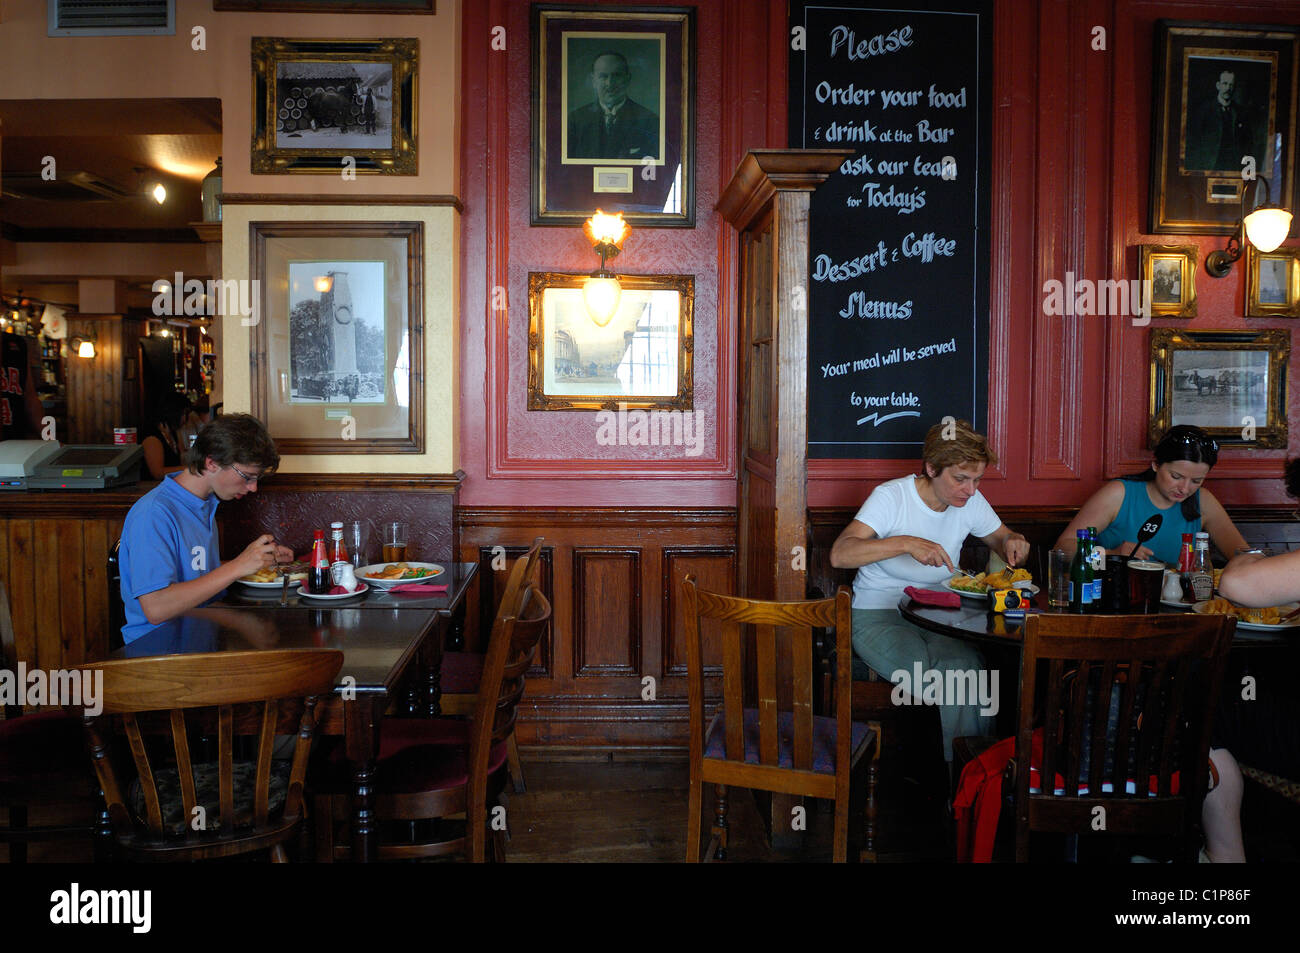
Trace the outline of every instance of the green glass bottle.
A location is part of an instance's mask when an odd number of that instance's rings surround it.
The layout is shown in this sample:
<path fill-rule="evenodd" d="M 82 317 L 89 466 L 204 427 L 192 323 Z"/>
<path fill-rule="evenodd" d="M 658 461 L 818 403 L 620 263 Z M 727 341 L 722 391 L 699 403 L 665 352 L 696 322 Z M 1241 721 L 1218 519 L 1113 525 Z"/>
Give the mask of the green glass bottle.
<path fill-rule="evenodd" d="M 1094 611 L 1093 592 L 1094 574 L 1091 565 L 1089 535 L 1087 528 L 1076 531 L 1077 541 L 1076 553 L 1071 563 L 1069 575 L 1070 583 L 1070 611 L 1076 613 L 1090 613 Z"/>

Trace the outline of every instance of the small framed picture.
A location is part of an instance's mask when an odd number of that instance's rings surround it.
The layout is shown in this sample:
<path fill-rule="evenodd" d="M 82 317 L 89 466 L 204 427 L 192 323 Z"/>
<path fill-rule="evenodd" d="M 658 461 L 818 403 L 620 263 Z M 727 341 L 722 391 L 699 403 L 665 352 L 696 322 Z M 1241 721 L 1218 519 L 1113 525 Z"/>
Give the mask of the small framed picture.
<path fill-rule="evenodd" d="M 587 314 L 582 287 L 588 277 L 580 274 L 532 273 L 529 277 L 530 304 L 528 410 L 616 410 L 620 408 L 673 411 L 693 409 L 693 325 L 694 275 L 619 275 L 622 290 L 617 311 L 606 326 L 597 326 Z"/>
<path fill-rule="evenodd" d="M 1140 268 L 1143 285 L 1143 299 L 1150 302 L 1150 316 L 1191 318 L 1197 315 L 1195 280 L 1199 249 L 1194 245 L 1141 245 L 1140 250 Z"/>
<path fill-rule="evenodd" d="M 431 14 L 436 13 L 435 0 L 213 0 L 213 10 L 218 11 L 320 13 L 355 13 L 370 14 L 393 13 L 418 13 Z"/>
<path fill-rule="evenodd" d="M 1175 328 L 1160 328 L 1152 330 L 1149 437 L 1152 448 L 1169 426 L 1190 425 L 1201 427 L 1221 443 L 1233 443 L 1265 448 L 1285 448 L 1288 444 L 1286 381 L 1291 342 L 1289 330 L 1237 331 L 1222 330 L 1186 331 Z"/>
<path fill-rule="evenodd" d="M 1247 278 L 1246 317 L 1300 317 L 1300 247 L 1283 247 L 1268 253 L 1259 252 L 1250 242 L 1245 242 Z"/>
<path fill-rule="evenodd" d="M 658 227 L 695 226 L 694 98 L 695 94 L 694 10 L 690 8 L 593 7 L 573 8 L 533 5 L 532 199 L 531 225 L 578 225 L 599 208 L 609 213 L 622 212 L 627 222 Z"/>
<path fill-rule="evenodd" d="M 254 106 L 251 163 L 252 173 L 313 173 L 338 175 L 341 171 L 403 175 L 417 175 L 415 107 L 418 39 L 352 40 L 298 40 L 256 37 L 252 39 Z"/>
<path fill-rule="evenodd" d="M 1245 175 L 1267 177 L 1275 202 L 1294 209 L 1296 202 L 1296 159 L 1293 146 L 1297 127 L 1297 65 L 1300 60 L 1300 29 L 1295 26 L 1256 26 L 1226 23 L 1161 20 L 1156 23 L 1150 203 L 1150 232 L 1157 234 L 1233 234 L 1240 218 Z"/>

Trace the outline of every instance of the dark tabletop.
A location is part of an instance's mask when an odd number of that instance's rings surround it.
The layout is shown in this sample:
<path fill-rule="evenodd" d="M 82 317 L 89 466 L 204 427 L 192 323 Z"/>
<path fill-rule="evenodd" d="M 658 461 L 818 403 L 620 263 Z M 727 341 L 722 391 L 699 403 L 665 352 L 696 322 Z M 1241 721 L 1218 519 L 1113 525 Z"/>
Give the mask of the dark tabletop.
<path fill-rule="evenodd" d="M 369 610 L 406 609 L 430 609 L 448 613 L 459 604 L 478 569 L 478 563 L 455 563 L 448 566 L 449 572 L 436 578 L 432 584 L 449 586 L 446 594 L 395 593 L 372 586 L 369 591 L 359 596 L 337 601 L 324 601 L 298 595 L 298 583 L 291 583 L 287 608 L 353 608 Z M 280 608 L 281 589 L 253 588 L 235 583 L 215 605 L 247 607 Z"/>
<path fill-rule="evenodd" d="M 1024 619 L 1007 619 L 1004 615 L 988 612 L 986 602 L 964 599 L 960 608 L 946 608 L 920 605 L 905 595 L 898 604 L 899 611 L 905 619 L 925 629 L 969 641 L 992 643 L 1001 645 L 1016 644 L 1022 642 Z M 1239 625 L 1233 640 L 1233 648 L 1287 645 L 1300 648 L 1300 627 L 1270 632 L 1243 629 Z M 1161 613 L 1176 613 L 1184 611 L 1170 607 L 1162 607 Z M 1040 611 L 1063 611 L 1049 607 Z"/>

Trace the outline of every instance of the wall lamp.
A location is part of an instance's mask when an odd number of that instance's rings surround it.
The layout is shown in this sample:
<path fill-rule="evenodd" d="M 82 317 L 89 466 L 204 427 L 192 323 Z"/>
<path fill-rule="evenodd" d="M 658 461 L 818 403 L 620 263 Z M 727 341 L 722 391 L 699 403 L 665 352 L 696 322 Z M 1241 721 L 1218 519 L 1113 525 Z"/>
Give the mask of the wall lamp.
<path fill-rule="evenodd" d="M 1233 264 L 1241 258 L 1243 240 L 1247 240 L 1261 252 L 1272 252 L 1288 237 L 1292 221 L 1292 213 L 1281 206 L 1271 203 L 1271 188 L 1266 177 L 1259 176 L 1265 187 L 1265 202 L 1248 214 L 1244 214 L 1236 233 L 1229 239 L 1225 249 L 1212 251 L 1206 258 L 1205 266 L 1207 273 L 1216 278 L 1224 278 L 1229 272 Z M 1242 200 L 1243 213 L 1245 208 L 1247 189 L 1243 189 Z"/>
<path fill-rule="evenodd" d="M 94 345 L 94 336 L 89 336 L 85 337 L 75 336 L 69 340 L 69 346 L 78 357 L 88 359 L 92 359 L 96 357 L 96 351 Z"/>
<path fill-rule="evenodd" d="M 617 311 L 621 295 L 621 285 L 616 276 L 606 268 L 607 260 L 617 256 L 631 228 L 622 218 L 622 213 L 608 215 L 597 209 L 595 214 L 583 224 L 584 233 L 600 258 L 600 268 L 589 276 L 583 286 L 584 305 L 591 320 L 599 327 L 606 326 Z"/>

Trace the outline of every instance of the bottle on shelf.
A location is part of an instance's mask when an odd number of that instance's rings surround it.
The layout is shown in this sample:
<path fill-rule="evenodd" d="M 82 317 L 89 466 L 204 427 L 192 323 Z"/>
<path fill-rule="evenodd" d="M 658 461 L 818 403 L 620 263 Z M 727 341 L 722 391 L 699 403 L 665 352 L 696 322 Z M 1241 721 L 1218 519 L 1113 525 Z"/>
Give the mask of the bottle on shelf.
<path fill-rule="evenodd" d="M 1090 559 L 1089 533 L 1087 529 L 1081 529 L 1076 532 L 1077 540 L 1077 549 L 1071 564 L 1069 573 L 1070 585 L 1070 611 L 1076 613 L 1089 613 L 1093 611 L 1093 590 L 1094 576 Z"/>
<path fill-rule="evenodd" d="M 317 594 L 327 594 L 332 586 L 329 564 L 326 548 L 326 544 L 323 530 L 315 530 L 307 581 L 307 592 Z"/>
<path fill-rule="evenodd" d="M 1213 574 L 1209 551 L 1209 534 L 1205 532 L 1197 532 L 1195 539 L 1195 550 L 1191 568 L 1188 574 L 1193 600 L 1197 602 L 1209 600 L 1213 594 Z"/>

